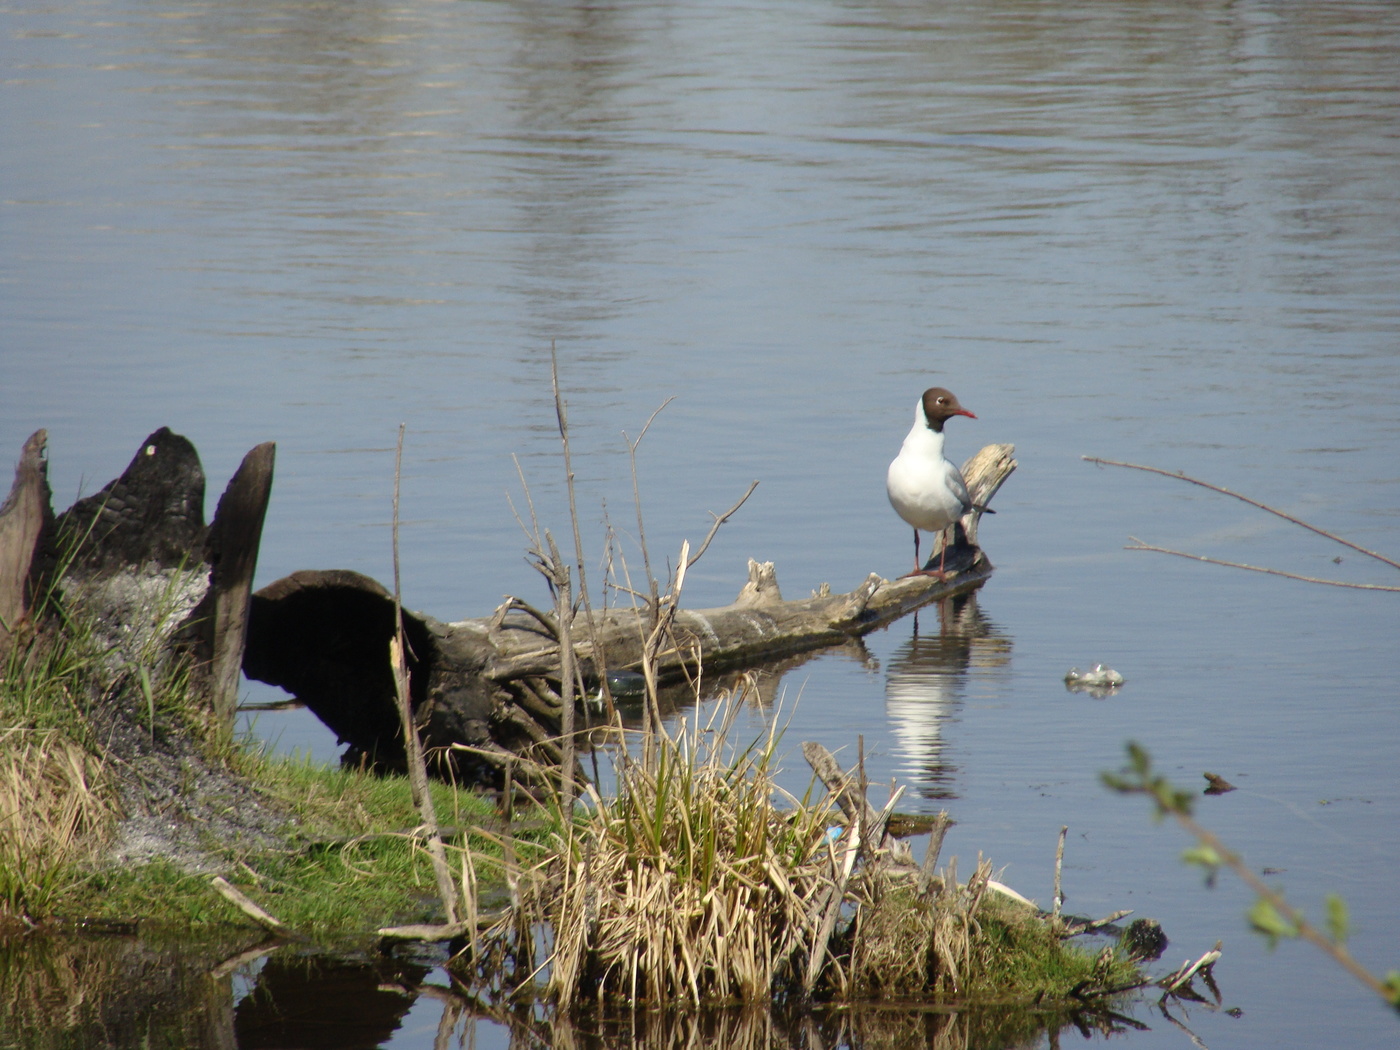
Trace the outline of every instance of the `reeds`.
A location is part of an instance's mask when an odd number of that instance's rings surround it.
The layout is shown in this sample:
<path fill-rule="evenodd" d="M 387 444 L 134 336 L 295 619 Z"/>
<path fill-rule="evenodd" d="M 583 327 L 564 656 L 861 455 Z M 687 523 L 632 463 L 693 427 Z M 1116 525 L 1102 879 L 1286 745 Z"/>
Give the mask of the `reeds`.
<path fill-rule="evenodd" d="M 0 920 L 32 921 L 45 916 L 74 876 L 75 867 L 88 859 L 109 840 L 119 811 L 109 767 L 101 760 L 83 711 L 95 682 L 103 680 L 96 658 L 64 640 L 40 636 L 11 651 L 0 667 Z"/>
<path fill-rule="evenodd" d="M 833 818 L 830 804 L 780 809 L 774 799 L 781 794 L 773 781 L 776 732 L 736 751 L 729 748 L 723 728 L 683 725 L 678 736 L 656 741 L 653 763 L 643 764 L 620 758 L 617 797 L 606 800 L 588 789 L 589 813 L 569 829 L 546 870 L 551 889 L 544 913 L 555 942 L 545 994 L 565 1007 L 591 997 L 618 997 L 635 1002 L 703 1002 L 768 1000 L 776 988 L 800 979 L 814 933 L 813 910 L 828 882 L 831 864 L 825 836 Z"/>
<path fill-rule="evenodd" d="M 886 814 L 873 811 L 844 825 L 837 799 L 851 784 L 799 800 L 776 784 L 780 735 L 775 726 L 745 747 L 729 743 L 742 694 L 720 702 L 708 725 L 682 723 L 678 733 L 656 738 L 645 762 L 618 752 L 616 797 L 604 798 L 590 784 L 574 821 L 563 821 L 556 841 L 538 867 L 513 877 L 519 888 L 510 912 L 449 966 L 463 984 L 509 998 L 543 997 L 564 1013 L 640 1005 L 700 1009 L 722 1004 L 900 999 L 927 1002 L 1064 1000 L 1070 992 L 1091 997 L 1126 978 L 1126 963 L 1095 976 L 1095 957 L 1064 944 L 1053 926 L 1024 905 L 1007 903 L 993 892 L 991 863 L 981 860 L 967 884 L 958 884 L 954 861 L 921 885 L 919 869 L 897 858 L 882 830 Z"/>
<path fill-rule="evenodd" d="M 110 836 L 117 809 L 101 762 L 59 731 L 11 728 L 0 733 L 0 918 L 27 919 L 47 915 L 53 902 L 66 887 L 77 864 L 89 858 Z"/>

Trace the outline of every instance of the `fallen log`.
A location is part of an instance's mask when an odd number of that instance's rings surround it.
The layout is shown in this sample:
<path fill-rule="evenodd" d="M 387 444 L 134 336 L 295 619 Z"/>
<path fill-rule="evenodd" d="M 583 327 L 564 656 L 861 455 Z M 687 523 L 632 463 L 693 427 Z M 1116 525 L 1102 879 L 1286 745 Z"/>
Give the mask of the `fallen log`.
<path fill-rule="evenodd" d="M 218 729 L 232 731 L 240 665 L 247 677 L 281 686 L 308 707 L 349 746 L 344 760 L 401 770 L 405 760 L 388 649 L 394 630 L 394 596 L 371 578 L 345 570 L 299 571 L 249 594 L 270 490 L 275 447 L 269 443 L 251 449 L 220 500 L 213 524 L 204 524 L 205 476 L 190 441 L 164 428 L 149 435 L 120 478 L 54 517 L 44 461 L 45 432 L 39 431 L 25 444 L 12 492 L 0 510 L 0 654 L 35 629 L 42 599 L 85 614 L 96 650 L 133 669 L 177 654 L 191 663 L 194 697 L 205 703 Z M 845 644 L 931 602 L 978 589 L 994 569 L 976 541 L 980 508 L 954 527 L 944 574 L 887 580 L 873 573 L 851 591 L 833 595 L 825 584 L 808 599 L 784 600 L 772 564 L 749 560 L 749 579 L 732 605 L 692 611 L 678 606 L 679 579 L 666 596 L 592 614 L 592 623 L 573 623 L 572 644 L 580 685 L 592 692 L 614 671 L 646 667 L 659 683 L 683 683 L 702 666 L 706 675 L 794 658 L 828 646 Z M 514 597 L 489 616 L 449 623 L 404 610 L 411 709 L 425 748 L 459 781 L 499 784 L 503 770 L 558 766 L 564 708 L 559 625 L 554 616 Z M 1016 466 L 1011 445 L 991 445 L 962 468 L 975 503 L 985 507 Z"/>
<path fill-rule="evenodd" d="M 414 719 L 426 749 L 451 766 L 455 777 L 495 782 L 505 765 L 520 753 L 550 764 L 557 761 L 557 739 L 562 723 L 559 629 L 551 616 L 511 597 L 491 616 L 450 623 L 404 610 Z M 345 760 L 402 769 L 405 757 L 395 718 L 393 683 L 387 656 L 394 618 L 392 595 L 378 582 L 351 571 L 298 571 L 254 593 L 243 667 L 248 677 L 282 687 L 302 701 L 348 745 Z M 656 677 L 663 683 L 684 679 L 702 665 L 707 673 L 758 664 L 850 641 L 929 603 L 977 589 L 993 574 L 991 562 L 976 543 L 979 509 L 960 522 L 947 557 L 946 577 L 918 576 L 889 581 L 874 573 L 848 593 L 831 594 L 826 586 L 808 599 L 783 600 L 772 563 L 749 562 L 749 579 L 732 605 L 704 610 L 674 609 L 665 643 L 653 654 Z M 573 649 L 584 684 L 592 692 L 608 670 L 640 669 L 659 611 L 647 601 L 636 607 L 595 612 L 591 629 L 575 624 Z M 1011 445 L 989 445 L 962 468 L 975 502 L 984 507 L 1016 466 Z"/>

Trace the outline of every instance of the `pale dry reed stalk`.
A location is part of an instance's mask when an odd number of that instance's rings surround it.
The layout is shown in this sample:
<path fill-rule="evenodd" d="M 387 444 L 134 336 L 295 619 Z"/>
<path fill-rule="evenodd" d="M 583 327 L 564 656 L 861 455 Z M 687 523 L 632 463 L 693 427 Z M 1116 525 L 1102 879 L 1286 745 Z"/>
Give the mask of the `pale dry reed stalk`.
<path fill-rule="evenodd" d="M 43 915 L 58 889 L 62 875 L 108 840 L 118 811 L 104 764 L 57 730 L 10 729 L 0 740 L 0 915 Z"/>
<path fill-rule="evenodd" d="M 546 993 L 564 1007 L 594 997 L 691 1003 L 766 1000 L 805 963 L 815 902 L 826 887 L 830 865 L 825 833 L 833 818 L 830 804 L 779 808 L 772 766 L 778 737 L 775 731 L 741 750 L 730 747 L 721 728 L 685 725 L 673 736 L 654 741 L 654 763 L 620 763 L 617 798 L 606 801 L 589 789 L 590 814 L 567 831 L 549 872 L 557 888 L 546 907 L 555 942 Z"/>

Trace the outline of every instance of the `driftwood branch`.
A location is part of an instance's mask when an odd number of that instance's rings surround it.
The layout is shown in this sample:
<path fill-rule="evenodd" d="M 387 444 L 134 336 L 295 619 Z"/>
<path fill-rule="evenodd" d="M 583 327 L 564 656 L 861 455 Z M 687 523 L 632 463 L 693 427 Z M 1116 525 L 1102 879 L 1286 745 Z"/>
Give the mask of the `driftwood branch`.
<path fill-rule="evenodd" d="M 264 910 L 220 876 L 214 876 L 210 883 L 217 892 L 260 926 L 279 936 L 300 940 L 304 939 L 293 930 Z"/>

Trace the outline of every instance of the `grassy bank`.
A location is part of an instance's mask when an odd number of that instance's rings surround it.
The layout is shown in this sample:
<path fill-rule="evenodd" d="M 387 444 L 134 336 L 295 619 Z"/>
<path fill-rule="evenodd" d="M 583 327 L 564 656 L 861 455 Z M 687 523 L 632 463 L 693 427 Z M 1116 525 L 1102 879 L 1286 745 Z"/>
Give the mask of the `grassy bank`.
<path fill-rule="evenodd" d="M 715 722 L 649 741 L 641 759 L 619 752 L 616 798 L 588 792 L 572 821 L 531 813 L 513 826 L 508 855 L 516 903 L 493 929 L 482 927 L 450 966 L 457 979 L 497 1004 L 538 997 L 572 1013 L 605 1001 L 655 1004 L 790 1001 L 1053 1002 L 1093 998 L 1134 982 L 1137 971 L 1123 955 L 1074 948 L 1032 909 L 999 897 L 985 861 L 961 884 L 951 863 L 939 874 L 902 862 L 883 829 L 887 811 L 846 821 L 837 803 L 857 782 L 801 800 L 784 793 L 775 781 L 778 735 L 731 745 L 726 736 L 740 696 L 716 709 Z M 249 919 L 210 885 L 216 873 L 300 937 L 329 947 L 368 942 L 382 926 L 442 922 L 443 908 L 408 780 L 265 756 L 211 731 L 177 661 L 118 662 L 72 641 L 32 647 L 10 660 L 0 692 L 0 922 L 16 927 L 96 921 L 189 932 L 248 926 Z M 439 782 L 430 788 L 452 870 L 475 916 L 495 909 L 507 896 L 502 822 L 489 798 Z M 540 930 L 551 953 L 537 954 Z"/>
<path fill-rule="evenodd" d="M 247 920 L 209 887 L 212 874 L 222 875 L 286 924 L 312 938 L 368 935 L 381 926 L 438 917 L 431 867 L 415 830 L 418 821 L 407 780 L 333 768 L 295 759 L 265 757 L 253 746 L 230 744 L 207 730 L 177 668 L 109 663 L 78 640 L 44 642 L 10 656 L 0 683 L 0 924 L 17 927 L 89 920 L 192 928 Z M 454 841 L 469 845 L 487 895 L 502 880 L 494 841 L 466 830 L 499 826 L 492 802 L 476 793 L 437 783 L 432 789 L 440 820 L 460 832 Z"/>
<path fill-rule="evenodd" d="M 228 881 L 286 925 L 311 938 L 329 940 L 367 936 L 384 926 L 441 919 L 431 865 L 415 827 L 418 820 L 406 779 L 324 767 L 290 759 L 263 759 L 249 756 L 242 762 L 250 782 L 265 802 L 290 816 L 286 842 L 274 848 L 229 849 L 210 842 L 209 870 L 191 871 L 163 857 L 132 867 L 105 868 L 83 875 L 54 910 L 61 916 L 121 920 L 141 915 L 165 924 L 193 927 L 212 923 L 247 922 L 240 913 L 210 889 L 210 870 L 218 870 Z M 494 803 L 476 794 L 439 784 L 432 788 L 439 814 L 451 828 L 498 826 Z M 489 885 L 501 884 L 500 867 L 490 862 L 500 851 L 493 841 L 463 831 L 448 842 L 468 842 L 477 864 L 479 880 Z"/>

